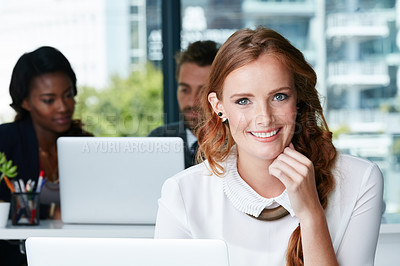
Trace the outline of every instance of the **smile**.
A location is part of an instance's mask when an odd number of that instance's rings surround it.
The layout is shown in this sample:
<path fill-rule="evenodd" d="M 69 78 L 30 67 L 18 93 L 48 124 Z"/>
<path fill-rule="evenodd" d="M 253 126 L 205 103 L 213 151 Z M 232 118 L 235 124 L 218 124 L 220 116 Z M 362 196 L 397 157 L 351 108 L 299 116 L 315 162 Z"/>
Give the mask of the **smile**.
<path fill-rule="evenodd" d="M 261 138 L 267 138 L 271 137 L 275 135 L 279 132 L 280 129 L 275 129 L 275 130 L 267 132 L 249 132 L 256 137 Z"/>
<path fill-rule="evenodd" d="M 69 116 L 64 117 L 58 118 L 54 120 L 57 124 L 65 124 L 70 123 L 71 119 L 71 117 Z"/>

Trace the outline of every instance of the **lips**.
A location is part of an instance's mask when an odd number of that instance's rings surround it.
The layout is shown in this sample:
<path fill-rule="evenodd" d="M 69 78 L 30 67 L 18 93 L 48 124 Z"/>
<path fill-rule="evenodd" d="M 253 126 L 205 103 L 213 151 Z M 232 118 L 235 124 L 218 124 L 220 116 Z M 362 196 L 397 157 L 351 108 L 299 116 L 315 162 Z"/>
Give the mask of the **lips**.
<path fill-rule="evenodd" d="M 189 117 L 197 117 L 198 115 L 198 113 L 194 112 L 186 112 L 185 115 Z"/>
<path fill-rule="evenodd" d="M 63 117 L 62 117 L 54 119 L 54 121 L 58 124 L 62 125 L 69 124 L 71 121 L 71 116 L 65 116 Z"/>
<path fill-rule="evenodd" d="M 277 135 L 280 130 L 280 128 L 277 128 L 279 129 L 275 129 L 270 131 L 257 132 L 251 131 L 250 133 L 254 136 L 258 138 L 270 138 L 276 135 Z"/>

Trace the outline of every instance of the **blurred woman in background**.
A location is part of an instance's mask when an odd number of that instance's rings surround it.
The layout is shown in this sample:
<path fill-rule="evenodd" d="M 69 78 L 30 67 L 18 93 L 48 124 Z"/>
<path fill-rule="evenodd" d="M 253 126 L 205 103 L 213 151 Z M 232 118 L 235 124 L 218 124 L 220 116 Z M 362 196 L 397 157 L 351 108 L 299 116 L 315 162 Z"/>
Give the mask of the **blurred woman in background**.
<path fill-rule="evenodd" d="M 30 179 L 38 183 L 39 172 L 43 171 L 43 175 L 46 181 L 41 191 L 40 202 L 41 219 L 48 218 L 60 219 L 58 169 L 56 139 L 61 136 L 93 136 L 82 128 L 80 121 L 73 119 L 75 104 L 75 97 L 77 93 L 77 78 L 67 58 L 58 50 L 52 47 L 44 46 L 21 56 L 13 69 L 10 85 L 10 93 L 12 100 L 11 106 L 17 113 L 14 122 L 0 125 L 0 152 L 4 152 L 8 160 L 12 160 L 18 168 L 18 174 L 14 179 L 21 179 L 26 183 Z M 19 256 L 23 259 L 18 262 L 16 257 L 0 246 L 0 265 L 23 265 L 24 256 Z M 0 201 L 10 201 L 11 193 L 4 181 L 0 183 Z"/>

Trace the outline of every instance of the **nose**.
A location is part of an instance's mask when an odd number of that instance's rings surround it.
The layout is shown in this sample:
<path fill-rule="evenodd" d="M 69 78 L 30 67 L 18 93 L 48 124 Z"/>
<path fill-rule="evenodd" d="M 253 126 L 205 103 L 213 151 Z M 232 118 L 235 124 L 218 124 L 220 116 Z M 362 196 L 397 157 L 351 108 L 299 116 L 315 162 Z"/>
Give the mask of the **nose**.
<path fill-rule="evenodd" d="M 200 101 L 199 93 L 195 91 L 192 91 L 190 95 L 188 95 L 187 100 L 187 102 L 188 106 L 192 107 L 200 105 L 199 104 L 199 99 Z"/>
<path fill-rule="evenodd" d="M 255 117 L 255 121 L 256 127 L 260 128 L 261 127 L 271 127 L 274 123 L 275 119 L 273 113 L 273 109 L 267 104 L 262 104 L 257 108 L 257 112 Z"/>
<path fill-rule="evenodd" d="M 65 100 L 66 99 L 59 99 L 57 102 L 56 110 L 59 112 L 64 112 L 68 110 L 68 106 Z"/>
<path fill-rule="evenodd" d="M 188 101 L 189 101 L 190 106 L 193 106 L 196 102 L 197 97 L 195 92 L 192 92 L 189 97 Z"/>

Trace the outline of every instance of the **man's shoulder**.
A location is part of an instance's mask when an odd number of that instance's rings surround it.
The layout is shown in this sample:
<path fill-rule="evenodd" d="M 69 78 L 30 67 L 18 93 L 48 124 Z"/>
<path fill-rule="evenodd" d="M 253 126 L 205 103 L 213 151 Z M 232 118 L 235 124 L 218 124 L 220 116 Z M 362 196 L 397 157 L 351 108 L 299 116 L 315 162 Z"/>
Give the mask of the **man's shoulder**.
<path fill-rule="evenodd" d="M 151 137 L 169 137 L 180 136 L 185 134 L 185 128 L 182 122 L 173 122 L 157 128 L 151 131 L 148 136 Z"/>

